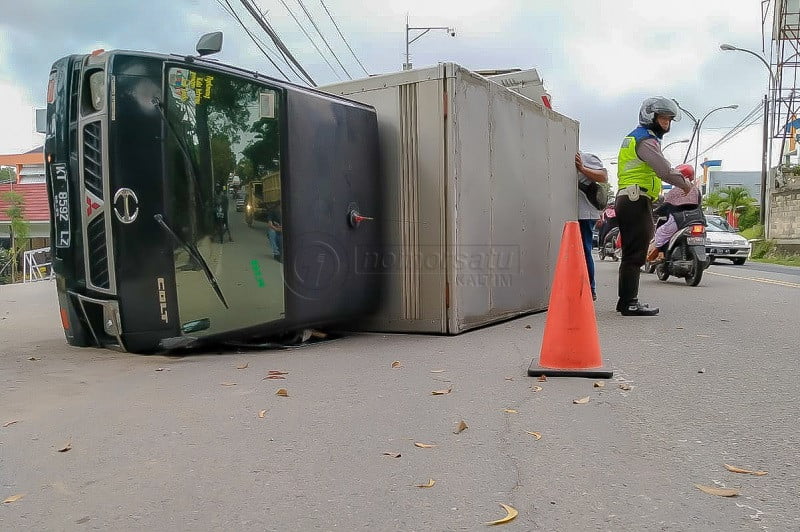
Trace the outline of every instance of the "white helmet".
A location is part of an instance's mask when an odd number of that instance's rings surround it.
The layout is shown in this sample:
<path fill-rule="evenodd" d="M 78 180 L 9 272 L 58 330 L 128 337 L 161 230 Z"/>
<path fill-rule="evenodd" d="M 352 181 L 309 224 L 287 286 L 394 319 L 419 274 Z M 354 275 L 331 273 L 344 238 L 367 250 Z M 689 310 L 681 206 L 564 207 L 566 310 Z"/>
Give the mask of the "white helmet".
<path fill-rule="evenodd" d="M 653 97 L 645 100 L 642 104 L 639 114 L 639 121 L 640 125 L 647 127 L 654 123 L 656 114 L 670 117 L 675 121 L 680 121 L 681 115 L 680 109 L 675 101 L 664 97 Z"/>

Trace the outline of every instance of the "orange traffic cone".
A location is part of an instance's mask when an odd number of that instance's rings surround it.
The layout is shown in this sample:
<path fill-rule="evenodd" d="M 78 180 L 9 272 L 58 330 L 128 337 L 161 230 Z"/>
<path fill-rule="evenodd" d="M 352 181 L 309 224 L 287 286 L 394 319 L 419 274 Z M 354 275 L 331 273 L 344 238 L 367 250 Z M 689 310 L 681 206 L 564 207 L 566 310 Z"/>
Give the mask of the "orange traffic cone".
<path fill-rule="evenodd" d="M 528 370 L 528 376 L 567 376 L 597 378 L 610 378 L 614 373 L 603 367 L 600 349 L 596 319 L 578 222 L 569 220 L 565 225 L 551 293 L 538 366 L 533 360 Z"/>

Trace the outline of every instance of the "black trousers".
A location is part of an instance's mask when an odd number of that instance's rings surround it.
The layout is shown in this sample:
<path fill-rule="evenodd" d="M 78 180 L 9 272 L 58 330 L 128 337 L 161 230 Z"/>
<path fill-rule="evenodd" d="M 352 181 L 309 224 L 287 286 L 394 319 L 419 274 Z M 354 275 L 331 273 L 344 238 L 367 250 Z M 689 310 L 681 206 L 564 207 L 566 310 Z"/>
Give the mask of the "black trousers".
<path fill-rule="evenodd" d="M 615 203 L 616 217 L 620 230 L 622 245 L 622 256 L 619 271 L 618 294 L 620 302 L 623 305 L 638 299 L 638 291 L 641 268 L 645 264 L 648 246 L 654 234 L 654 229 L 652 217 L 652 205 L 650 199 L 643 191 L 637 201 L 631 201 L 627 195 L 618 196 Z"/>

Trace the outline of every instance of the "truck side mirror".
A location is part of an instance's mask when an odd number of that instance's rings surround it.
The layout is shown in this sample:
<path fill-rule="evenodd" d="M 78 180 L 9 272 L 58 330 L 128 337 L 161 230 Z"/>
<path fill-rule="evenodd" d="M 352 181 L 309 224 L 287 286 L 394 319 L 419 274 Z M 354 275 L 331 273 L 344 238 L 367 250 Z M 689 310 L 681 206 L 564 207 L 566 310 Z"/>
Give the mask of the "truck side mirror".
<path fill-rule="evenodd" d="M 36 132 L 44 134 L 47 132 L 47 109 L 35 109 L 35 118 Z"/>
<path fill-rule="evenodd" d="M 220 31 L 204 34 L 198 41 L 196 48 L 197 53 L 202 57 L 203 56 L 214 54 L 219 52 L 222 49 L 223 33 Z"/>

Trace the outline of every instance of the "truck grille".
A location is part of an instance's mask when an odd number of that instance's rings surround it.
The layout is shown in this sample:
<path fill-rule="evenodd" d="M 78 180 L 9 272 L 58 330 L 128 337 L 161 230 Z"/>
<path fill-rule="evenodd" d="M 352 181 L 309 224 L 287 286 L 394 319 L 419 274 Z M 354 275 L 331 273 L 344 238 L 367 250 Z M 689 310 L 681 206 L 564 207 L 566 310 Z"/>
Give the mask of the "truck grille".
<path fill-rule="evenodd" d="M 83 175 L 85 187 L 99 198 L 104 199 L 103 195 L 102 166 L 102 152 L 101 125 L 99 121 L 93 122 L 84 126 L 83 142 Z"/>
<path fill-rule="evenodd" d="M 92 220 L 87 227 L 87 242 L 89 262 L 89 274 L 91 282 L 97 288 L 110 289 L 107 247 L 106 242 L 106 237 L 105 214 L 101 214 Z"/>

